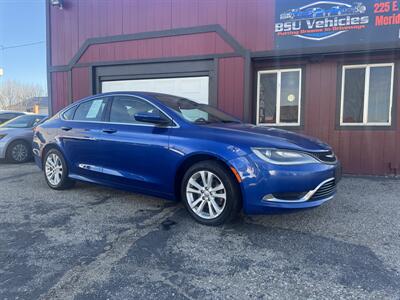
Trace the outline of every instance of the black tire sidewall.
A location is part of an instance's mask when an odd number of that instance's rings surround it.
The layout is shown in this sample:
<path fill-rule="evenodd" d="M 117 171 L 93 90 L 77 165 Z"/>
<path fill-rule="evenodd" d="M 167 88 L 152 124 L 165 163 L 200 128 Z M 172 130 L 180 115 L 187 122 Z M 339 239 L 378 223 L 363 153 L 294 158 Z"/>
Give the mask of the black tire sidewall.
<path fill-rule="evenodd" d="M 63 154 L 57 149 L 53 148 L 46 152 L 43 162 L 43 170 L 45 179 L 49 187 L 56 190 L 62 190 L 68 188 L 70 185 L 70 180 L 68 177 L 68 167 L 64 158 Z M 56 154 L 60 159 L 62 164 L 63 170 L 62 176 L 61 180 L 58 185 L 52 185 L 49 181 L 46 174 L 45 167 L 47 160 L 47 158 L 52 154 Z"/>
<path fill-rule="evenodd" d="M 17 140 L 12 142 L 11 142 L 9 146 L 7 147 L 6 156 L 7 161 L 8 161 L 15 164 L 19 164 L 28 162 L 31 158 L 32 156 L 31 152 L 31 148 L 28 143 L 28 142 L 21 140 Z M 15 146 L 19 145 L 20 144 L 21 144 L 25 146 L 27 150 L 27 156 L 25 160 L 21 161 L 14 160 L 14 159 L 12 156 L 12 151 Z"/>
<path fill-rule="evenodd" d="M 187 170 L 183 178 L 181 186 L 181 197 L 185 206 L 193 218 L 200 223 L 206 225 L 215 226 L 232 221 L 237 214 L 240 207 L 241 199 L 241 193 L 238 184 L 232 175 L 223 164 L 216 161 L 204 161 L 195 164 Z M 227 193 L 226 204 L 223 213 L 215 219 L 206 219 L 202 218 L 193 212 L 189 205 L 186 195 L 186 187 L 191 176 L 200 171 L 209 171 L 217 175 L 224 185 Z"/>

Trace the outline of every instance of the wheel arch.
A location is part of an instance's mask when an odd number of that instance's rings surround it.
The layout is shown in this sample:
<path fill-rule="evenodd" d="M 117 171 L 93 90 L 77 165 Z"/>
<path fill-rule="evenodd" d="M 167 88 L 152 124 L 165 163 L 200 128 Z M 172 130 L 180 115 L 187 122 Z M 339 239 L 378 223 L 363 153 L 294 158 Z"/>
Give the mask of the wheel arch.
<path fill-rule="evenodd" d="M 8 142 L 7 147 L 7 151 L 11 145 L 16 143 L 17 142 L 22 142 L 26 144 L 31 148 L 32 148 L 32 146 L 26 138 L 19 136 L 21 137 L 17 137 Z"/>
<path fill-rule="evenodd" d="M 240 183 L 235 176 L 234 171 L 230 168 L 234 168 L 227 161 L 217 155 L 208 153 L 197 153 L 189 156 L 185 158 L 179 166 L 176 172 L 174 183 L 174 193 L 175 199 L 180 201 L 180 193 L 181 183 L 185 173 L 192 166 L 197 163 L 204 161 L 215 161 L 219 163 L 224 166 L 227 172 L 238 185 L 239 190 L 242 197 L 242 193 Z M 243 197 L 242 198 L 243 201 Z"/>
<path fill-rule="evenodd" d="M 41 155 L 42 165 L 44 164 L 44 160 L 47 153 L 49 151 L 52 149 L 56 149 L 62 153 L 65 157 L 65 155 L 61 147 L 56 143 L 48 143 L 50 144 L 46 144 L 44 148 L 42 150 Z"/>

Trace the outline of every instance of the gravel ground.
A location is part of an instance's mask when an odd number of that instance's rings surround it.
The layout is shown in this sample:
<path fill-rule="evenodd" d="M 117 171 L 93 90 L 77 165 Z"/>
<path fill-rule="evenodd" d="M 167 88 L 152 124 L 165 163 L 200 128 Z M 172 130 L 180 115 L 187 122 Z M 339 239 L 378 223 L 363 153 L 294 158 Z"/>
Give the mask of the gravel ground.
<path fill-rule="evenodd" d="M 388 179 L 344 178 L 340 184 L 337 197 L 319 208 L 286 215 L 240 217 L 234 224 L 213 228 L 199 225 L 190 218 L 181 205 L 154 198 L 81 183 L 71 190 L 58 192 L 48 188 L 42 175 L 33 164 L 12 165 L 1 163 L 0 168 L 0 299 L 230 299 L 277 299 L 400 299 L 400 181 Z"/>

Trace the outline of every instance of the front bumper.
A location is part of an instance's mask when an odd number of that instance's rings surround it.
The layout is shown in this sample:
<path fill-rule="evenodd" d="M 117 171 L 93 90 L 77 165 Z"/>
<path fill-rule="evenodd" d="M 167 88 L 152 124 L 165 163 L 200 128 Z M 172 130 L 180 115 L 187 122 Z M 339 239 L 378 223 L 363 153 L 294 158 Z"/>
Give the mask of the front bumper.
<path fill-rule="evenodd" d="M 330 164 L 321 163 L 298 165 L 285 165 L 287 166 L 268 164 L 253 154 L 230 161 L 231 165 L 237 170 L 242 179 L 241 186 L 243 201 L 243 209 L 246 214 L 250 214 L 267 213 L 297 209 L 316 207 L 333 198 L 336 192 L 336 186 L 341 177 L 341 172 L 340 163 Z"/>

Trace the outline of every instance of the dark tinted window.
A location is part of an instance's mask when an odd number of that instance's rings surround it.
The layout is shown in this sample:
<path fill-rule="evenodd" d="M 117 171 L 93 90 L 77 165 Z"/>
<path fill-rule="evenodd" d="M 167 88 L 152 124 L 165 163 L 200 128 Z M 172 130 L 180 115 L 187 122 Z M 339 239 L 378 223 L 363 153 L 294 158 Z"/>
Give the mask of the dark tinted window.
<path fill-rule="evenodd" d="M 73 107 L 65 111 L 62 116 L 63 116 L 64 119 L 68 120 L 72 120 L 74 116 L 75 111 L 77 107 L 75 107 L 77 106 Z"/>
<path fill-rule="evenodd" d="M 13 119 L 3 124 L 1 127 L 10 128 L 31 128 L 36 124 L 41 121 L 44 117 L 45 116 L 29 115 L 25 115 Z"/>
<path fill-rule="evenodd" d="M 392 87 L 392 66 L 386 67 L 374 67 L 370 68 L 370 81 L 369 86 L 368 109 L 368 122 L 377 123 L 388 123 L 390 114 L 390 106 Z"/>
<path fill-rule="evenodd" d="M 280 111 L 280 122 L 285 123 L 297 123 L 299 114 L 300 86 L 300 71 L 296 71 L 292 72 L 281 72 L 281 87 Z"/>
<path fill-rule="evenodd" d="M 135 114 L 145 112 L 157 114 L 159 115 L 161 112 L 151 104 L 143 100 L 137 98 L 124 96 L 126 97 L 115 97 L 112 104 L 111 108 L 110 117 L 110 122 L 117 123 L 137 124 L 142 122 L 135 120 Z"/>
<path fill-rule="evenodd" d="M 364 100 L 365 84 L 365 68 L 354 68 L 350 69 L 345 69 L 345 79 L 343 109 L 343 122 L 348 123 L 362 123 L 363 121 Z"/>
<path fill-rule="evenodd" d="M 259 123 L 276 123 L 276 110 L 277 88 L 277 73 L 269 73 L 260 75 L 259 100 Z"/>
<path fill-rule="evenodd" d="M 13 113 L 2 113 L 1 115 L 0 113 L 0 118 L 4 120 L 9 120 L 21 115 L 23 114 Z"/>
<path fill-rule="evenodd" d="M 83 121 L 101 121 L 106 104 L 106 99 L 100 98 L 92 100 L 88 101 L 87 101 L 79 105 L 74 115 L 74 120 Z"/>

